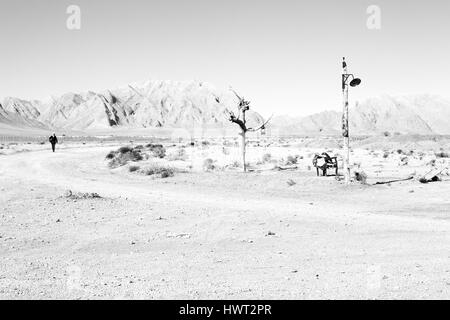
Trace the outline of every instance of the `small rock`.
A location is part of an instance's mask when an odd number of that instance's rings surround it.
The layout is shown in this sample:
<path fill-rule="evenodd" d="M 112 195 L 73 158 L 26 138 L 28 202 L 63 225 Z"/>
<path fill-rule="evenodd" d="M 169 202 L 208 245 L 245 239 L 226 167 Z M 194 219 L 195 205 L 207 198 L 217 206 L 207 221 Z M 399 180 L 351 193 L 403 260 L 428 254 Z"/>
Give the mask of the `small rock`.
<path fill-rule="evenodd" d="M 267 233 L 267 236 L 272 236 L 276 235 L 274 232 L 270 231 Z"/>
<path fill-rule="evenodd" d="M 58 223 L 62 221 L 59 219 L 56 220 L 57 224 Z"/>

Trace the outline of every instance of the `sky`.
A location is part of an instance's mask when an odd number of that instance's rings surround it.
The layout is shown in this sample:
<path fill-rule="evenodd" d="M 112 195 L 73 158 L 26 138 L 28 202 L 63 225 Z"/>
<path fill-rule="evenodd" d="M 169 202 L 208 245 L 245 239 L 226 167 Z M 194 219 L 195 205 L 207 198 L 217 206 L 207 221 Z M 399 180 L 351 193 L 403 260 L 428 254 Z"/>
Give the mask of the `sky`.
<path fill-rule="evenodd" d="M 430 93 L 450 98 L 450 0 L 411 1 L 401 0 L 318 0 L 314 1 L 292 0 L 154 0 L 0 0 L 0 99 L 11 96 L 27 99 L 43 99 L 69 92 L 93 91 L 124 86 L 129 83 L 150 80 L 196 80 L 208 82 L 225 89 L 231 86 L 252 102 L 252 108 L 264 115 L 275 114 L 305 115 L 325 110 L 340 110 L 342 105 L 341 78 L 341 63 L 343 55 L 347 57 L 349 72 L 362 79 L 362 85 L 350 91 L 350 103 L 386 94 L 397 95 Z M 80 30 L 69 30 L 66 23 L 70 15 L 66 11 L 69 5 L 78 5 L 81 11 Z M 366 26 L 374 11 L 366 12 L 370 5 L 376 5 L 380 10 L 380 29 L 371 29 Z"/>

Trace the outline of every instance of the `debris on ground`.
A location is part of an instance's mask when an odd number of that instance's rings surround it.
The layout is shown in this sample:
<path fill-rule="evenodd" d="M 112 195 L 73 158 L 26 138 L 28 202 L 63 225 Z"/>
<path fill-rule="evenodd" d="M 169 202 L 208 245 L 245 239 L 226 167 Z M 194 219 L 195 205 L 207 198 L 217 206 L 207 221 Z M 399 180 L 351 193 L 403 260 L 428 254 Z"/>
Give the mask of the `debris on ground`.
<path fill-rule="evenodd" d="M 434 169 L 430 171 L 424 175 L 418 181 L 425 184 L 431 182 L 435 182 L 442 181 L 442 176 L 446 174 L 448 175 L 449 173 L 450 172 L 448 167 L 444 167 L 440 169 Z"/>
<path fill-rule="evenodd" d="M 428 179 L 424 177 L 421 177 L 419 180 L 419 182 L 426 184 L 426 183 L 433 182 L 441 181 L 441 178 L 436 175 L 437 176 L 433 176 L 433 177 Z"/>
<path fill-rule="evenodd" d="M 374 185 L 388 184 L 389 185 L 394 182 L 398 182 L 411 180 L 415 177 L 411 176 L 410 177 L 402 179 L 391 180 L 389 181 L 376 182 Z"/>
<path fill-rule="evenodd" d="M 281 171 L 288 170 L 297 170 L 298 168 L 298 166 L 276 166 L 272 169 L 275 170 Z"/>
<path fill-rule="evenodd" d="M 296 182 L 291 179 L 290 178 L 287 182 L 288 186 L 292 186 L 296 184 Z"/>
<path fill-rule="evenodd" d="M 92 199 L 103 198 L 97 193 L 89 193 L 77 192 L 73 192 L 70 190 L 66 190 L 63 196 L 64 198 L 73 199 Z"/>

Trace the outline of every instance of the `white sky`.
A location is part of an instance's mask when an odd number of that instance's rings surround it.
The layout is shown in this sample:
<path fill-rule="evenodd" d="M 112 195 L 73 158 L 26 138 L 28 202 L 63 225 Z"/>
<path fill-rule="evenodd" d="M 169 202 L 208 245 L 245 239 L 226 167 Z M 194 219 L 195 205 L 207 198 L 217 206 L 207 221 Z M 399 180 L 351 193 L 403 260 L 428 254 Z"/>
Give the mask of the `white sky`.
<path fill-rule="evenodd" d="M 326 1 L 186 0 L 139 1 L 135 0 L 0 0 L 0 97 L 12 96 L 41 99 L 71 91 L 99 90 L 116 87 L 132 82 L 154 79 L 165 80 L 202 80 L 226 89 L 230 84 L 252 102 L 253 108 L 265 115 L 273 113 L 279 114 L 304 115 L 324 110 L 341 108 L 340 71 L 342 56 L 347 56 L 350 71 L 362 78 L 362 85 L 351 91 L 351 102 L 385 94 L 410 94 L 431 93 L 449 97 L 450 65 L 450 0 L 413 1 L 361 0 Z M 66 9 L 72 3 L 81 7 L 81 31 L 71 31 L 66 28 Z M 369 30 L 366 26 L 368 6 L 374 4 L 381 8 L 381 30 Z"/>

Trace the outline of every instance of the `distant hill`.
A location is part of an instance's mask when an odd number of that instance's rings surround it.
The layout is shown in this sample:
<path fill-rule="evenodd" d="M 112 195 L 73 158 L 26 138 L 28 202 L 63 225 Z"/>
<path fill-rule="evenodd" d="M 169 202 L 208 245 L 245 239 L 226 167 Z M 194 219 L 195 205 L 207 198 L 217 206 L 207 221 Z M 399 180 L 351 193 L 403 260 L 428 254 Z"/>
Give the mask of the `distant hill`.
<path fill-rule="evenodd" d="M 126 133 L 128 129 L 163 128 L 177 128 L 192 129 L 201 128 L 229 129 L 238 127 L 228 121 L 227 110 L 237 108 L 237 98 L 228 90 L 218 90 L 210 84 L 196 81 L 185 82 L 165 81 L 148 81 L 144 83 L 128 85 L 122 88 L 107 90 L 100 92 L 68 93 L 48 101 L 29 101 L 17 98 L 6 97 L 0 104 L 0 128 L 9 132 L 30 130 L 34 132 L 57 131 L 84 133 L 113 131 Z M 450 101 L 434 95 L 418 95 L 401 97 L 384 96 L 368 99 L 350 108 L 350 130 L 353 135 L 372 135 L 386 132 L 408 134 L 450 134 Z M 275 116 L 268 127 L 278 130 L 279 134 L 326 135 L 340 134 L 342 113 L 338 111 L 327 111 L 304 117 Z M 251 111 L 247 117 L 250 126 L 263 123 L 263 119 L 258 113 Z"/>
<path fill-rule="evenodd" d="M 102 92 L 68 93 L 46 102 L 36 101 L 28 101 L 16 98 L 6 98 L 0 105 L 0 124 L 25 129 L 25 128 L 87 132 L 119 128 L 156 128 L 160 127 L 169 128 L 196 128 L 200 127 L 225 128 L 235 128 L 236 126 L 228 121 L 227 110 L 236 108 L 238 100 L 229 90 L 221 91 L 206 83 L 198 82 L 149 81 L 144 83 L 129 85 L 123 88 L 107 90 Z M 257 112 L 249 112 L 247 118 L 250 123 L 262 123 L 262 118 Z"/>
<path fill-rule="evenodd" d="M 383 133 L 383 132 L 409 134 L 450 134 L 450 101 L 444 99 L 438 96 L 428 95 L 398 97 L 386 96 L 368 99 L 357 104 L 349 110 L 349 122 L 351 133 L 359 135 L 369 135 Z M 304 117 L 296 117 L 280 116 L 273 118 L 272 127 L 278 129 L 281 134 L 306 134 L 310 135 L 331 134 L 340 134 L 341 130 L 342 116 L 342 112 L 334 111 L 326 111 Z"/>

